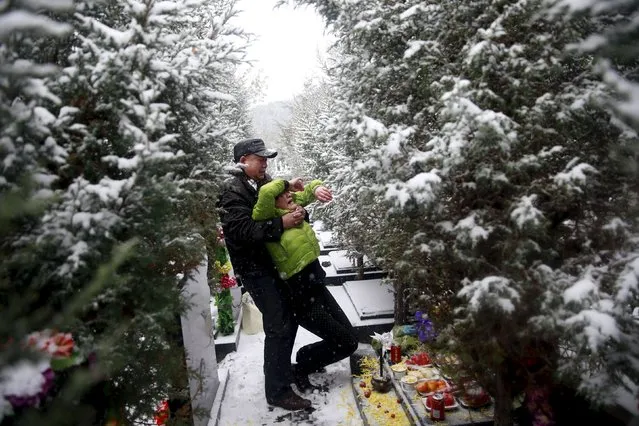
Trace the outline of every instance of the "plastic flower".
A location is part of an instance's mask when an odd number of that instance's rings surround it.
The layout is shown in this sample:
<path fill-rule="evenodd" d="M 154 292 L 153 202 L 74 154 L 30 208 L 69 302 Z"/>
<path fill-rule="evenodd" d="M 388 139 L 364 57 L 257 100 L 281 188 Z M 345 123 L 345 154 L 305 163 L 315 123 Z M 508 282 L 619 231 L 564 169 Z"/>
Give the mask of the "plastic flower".
<path fill-rule="evenodd" d="M 420 310 L 415 313 L 415 317 L 417 321 L 416 327 L 418 335 L 419 342 L 425 342 L 434 340 L 438 336 L 434 328 L 432 321 L 428 318 L 427 314 L 422 313 Z"/>
<path fill-rule="evenodd" d="M 236 286 L 237 282 L 235 278 L 228 275 L 223 275 L 220 281 L 220 284 L 222 289 L 229 289 Z"/>
<path fill-rule="evenodd" d="M 21 361 L 0 371 L 0 394 L 15 408 L 29 407 L 38 406 L 46 396 L 53 386 L 54 374 L 48 362 L 43 360 L 36 363 L 29 361 Z"/>
<path fill-rule="evenodd" d="M 382 346 L 382 353 L 389 351 L 391 346 L 393 342 L 393 334 L 392 329 L 390 332 L 386 332 L 382 334 L 381 334 L 374 332 L 374 335 L 371 335 L 372 338 L 380 342 Z"/>
<path fill-rule="evenodd" d="M 216 260 L 214 264 L 214 267 L 217 272 L 222 275 L 226 275 L 227 274 L 231 271 L 232 267 L 230 261 L 226 261 L 223 265 L 221 262 Z"/>
<path fill-rule="evenodd" d="M 74 347 L 74 341 L 70 333 L 57 333 L 50 339 L 51 343 L 49 348 L 49 352 L 55 357 L 68 357 L 72 354 Z"/>
<path fill-rule="evenodd" d="M 34 332 L 27 336 L 27 345 L 36 349 L 37 350 L 48 353 L 52 357 L 62 358 L 71 356 L 74 348 L 74 341 L 72 335 L 69 333 L 54 333 L 50 330 L 45 330 L 41 332 Z"/>
<path fill-rule="evenodd" d="M 169 418 L 170 412 L 168 403 L 167 399 L 161 403 L 159 407 L 156 411 L 154 418 L 157 425 L 162 425 L 166 424 L 166 423 Z"/>

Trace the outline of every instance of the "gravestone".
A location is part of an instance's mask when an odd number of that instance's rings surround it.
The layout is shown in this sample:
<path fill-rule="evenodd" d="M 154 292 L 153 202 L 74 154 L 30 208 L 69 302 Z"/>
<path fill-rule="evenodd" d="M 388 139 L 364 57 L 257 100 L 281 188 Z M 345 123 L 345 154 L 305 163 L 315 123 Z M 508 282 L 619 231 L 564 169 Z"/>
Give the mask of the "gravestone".
<path fill-rule="evenodd" d="M 325 255 L 334 250 L 340 249 L 334 240 L 334 236 L 332 231 L 316 231 L 316 236 L 317 236 L 320 248 L 320 254 Z"/>
<path fill-rule="evenodd" d="M 350 281 L 343 283 L 343 288 L 351 301 L 360 319 L 389 318 L 393 318 L 394 312 L 394 295 L 392 283 L 384 282 L 380 279 Z"/>
<path fill-rule="evenodd" d="M 206 261 L 197 267 L 190 276 L 185 278 L 182 290 L 182 296 L 189 306 L 181 318 L 182 330 L 188 374 L 189 386 L 194 426 L 206 426 L 209 421 L 209 417 L 220 382 L 218 374 L 218 369 L 210 308 L 210 291 L 207 281 L 207 265 Z"/>
<path fill-rule="evenodd" d="M 319 255 L 319 261 L 326 274 L 325 283 L 330 286 L 335 285 L 342 285 L 344 282 L 358 279 L 358 268 L 355 259 L 348 258 L 346 250 L 334 250 L 325 255 Z M 384 278 L 387 274 L 378 268 L 364 255 L 363 262 L 363 280 Z"/>

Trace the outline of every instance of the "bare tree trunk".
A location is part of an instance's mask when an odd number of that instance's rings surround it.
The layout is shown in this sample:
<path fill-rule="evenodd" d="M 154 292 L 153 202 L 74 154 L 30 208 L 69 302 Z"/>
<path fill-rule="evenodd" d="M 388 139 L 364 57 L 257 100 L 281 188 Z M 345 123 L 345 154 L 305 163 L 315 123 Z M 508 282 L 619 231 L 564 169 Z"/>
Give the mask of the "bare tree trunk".
<path fill-rule="evenodd" d="M 512 408 L 514 399 L 513 384 L 513 378 L 506 362 L 499 369 L 496 376 L 496 388 L 494 414 L 494 426 L 512 426 L 514 421 Z"/>
<path fill-rule="evenodd" d="M 401 282 L 397 280 L 393 280 L 393 285 L 395 294 L 394 307 L 394 322 L 396 325 L 401 324 L 405 324 L 407 319 L 406 316 L 406 307 L 405 286 Z"/>
<path fill-rule="evenodd" d="M 359 280 L 363 280 L 364 278 L 364 268 L 363 255 L 359 254 L 358 254 L 356 259 L 357 273 L 357 279 Z"/>

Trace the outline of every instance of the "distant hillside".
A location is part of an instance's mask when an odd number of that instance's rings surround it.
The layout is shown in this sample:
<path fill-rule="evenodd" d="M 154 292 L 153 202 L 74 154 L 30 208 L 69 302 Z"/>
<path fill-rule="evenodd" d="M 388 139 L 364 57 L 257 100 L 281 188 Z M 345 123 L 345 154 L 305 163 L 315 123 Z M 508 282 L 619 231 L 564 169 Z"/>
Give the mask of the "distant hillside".
<path fill-rule="evenodd" d="M 255 106 L 251 111 L 251 116 L 254 136 L 264 139 L 268 146 L 276 147 L 280 147 L 280 127 L 287 124 L 291 118 L 291 102 L 278 101 Z"/>

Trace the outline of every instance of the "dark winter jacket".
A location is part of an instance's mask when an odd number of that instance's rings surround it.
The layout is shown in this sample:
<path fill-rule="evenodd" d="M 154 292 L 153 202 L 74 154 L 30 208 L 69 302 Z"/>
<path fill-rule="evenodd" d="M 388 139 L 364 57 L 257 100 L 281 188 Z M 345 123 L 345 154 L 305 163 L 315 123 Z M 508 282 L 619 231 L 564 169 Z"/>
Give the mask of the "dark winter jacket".
<path fill-rule="evenodd" d="M 252 187 L 243 171 L 239 171 L 224 183 L 218 204 L 226 245 L 235 274 L 241 278 L 242 276 L 251 277 L 276 274 L 274 265 L 264 243 L 279 241 L 283 231 L 282 219 L 279 217 L 263 221 L 254 221 L 251 215 L 258 198 L 258 192 Z"/>
<path fill-rule="evenodd" d="M 319 243 L 315 234 L 308 222 L 303 221 L 301 225 L 284 231 L 279 242 L 267 242 L 266 245 L 280 275 L 284 279 L 288 279 L 301 271 L 319 257 L 320 253 Z M 278 209 L 275 205 L 275 198 L 286 189 L 286 182 L 280 179 L 276 179 L 262 186 L 259 190 L 258 202 L 254 207 L 252 216 L 256 220 L 263 220 L 283 216 L 289 210 Z M 305 186 L 304 191 L 295 192 L 292 197 L 295 204 L 304 207 L 315 200 L 314 192 L 316 188 L 323 184 L 321 180 L 314 180 Z"/>

